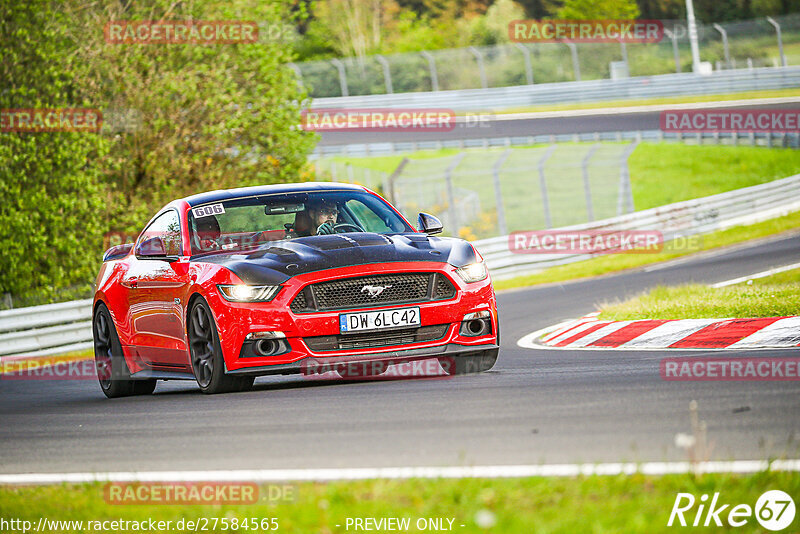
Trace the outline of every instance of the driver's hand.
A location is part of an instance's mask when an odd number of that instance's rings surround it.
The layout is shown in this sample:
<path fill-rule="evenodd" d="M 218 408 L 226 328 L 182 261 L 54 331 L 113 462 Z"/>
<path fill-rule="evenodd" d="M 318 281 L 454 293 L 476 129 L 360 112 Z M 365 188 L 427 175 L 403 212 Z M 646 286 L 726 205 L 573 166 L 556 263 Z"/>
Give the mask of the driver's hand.
<path fill-rule="evenodd" d="M 317 228 L 317 235 L 323 235 L 334 234 L 335 232 L 334 226 L 330 222 L 326 222 L 322 224 Z"/>

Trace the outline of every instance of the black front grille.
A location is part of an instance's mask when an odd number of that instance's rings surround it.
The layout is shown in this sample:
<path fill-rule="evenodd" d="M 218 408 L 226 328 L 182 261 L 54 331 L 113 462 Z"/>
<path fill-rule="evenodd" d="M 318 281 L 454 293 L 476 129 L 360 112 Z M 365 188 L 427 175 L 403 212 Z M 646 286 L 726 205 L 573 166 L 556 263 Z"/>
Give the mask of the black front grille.
<path fill-rule="evenodd" d="M 452 283 L 443 275 L 436 273 L 405 273 L 356 277 L 309 285 L 295 297 L 290 307 L 293 312 L 302 312 L 360 308 L 378 305 L 409 303 L 454 298 L 456 290 Z"/>
<path fill-rule="evenodd" d="M 315 336 L 302 338 L 309 348 L 314 352 L 369 348 L 410 344 L 441 339 L 447 332 L 448 324 L 381 332 L 373 332 L 358 334 L 337 335 L 329 336 Z"/>

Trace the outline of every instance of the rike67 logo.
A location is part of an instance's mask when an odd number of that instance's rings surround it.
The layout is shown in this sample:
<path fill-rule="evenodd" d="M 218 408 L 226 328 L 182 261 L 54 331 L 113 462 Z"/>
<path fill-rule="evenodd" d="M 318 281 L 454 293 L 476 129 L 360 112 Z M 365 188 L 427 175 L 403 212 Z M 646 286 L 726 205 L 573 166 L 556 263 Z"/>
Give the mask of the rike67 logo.
<path fill-rule="evenodd" d="M 753 508 L 748 504 L 733 505 L 721 502 L 719 491 L 714 493 L 709 501 L 709 494 L 704 494 L 698 499 L 691 493 L 678 493 L 670 514 L 667 526 L 676 526 L 707 527 L 711 526 L 722 527 L 727 523 L 727 527 L 742 527 L 749 523 L 754 517 L 761 527 L 770 531 L 781 531 L 792 525 L 795 518 L 796 510 L 794 500 L 786 493 L 779 490 L 770 490 L 762 494 L 757 500 Z"/>

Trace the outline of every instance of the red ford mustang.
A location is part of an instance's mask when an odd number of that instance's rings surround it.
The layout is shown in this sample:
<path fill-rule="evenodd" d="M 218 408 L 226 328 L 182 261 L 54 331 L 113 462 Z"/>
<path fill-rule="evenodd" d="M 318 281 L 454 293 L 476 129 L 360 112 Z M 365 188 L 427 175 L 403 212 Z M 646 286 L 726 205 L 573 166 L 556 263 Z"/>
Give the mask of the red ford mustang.
<path fill-rule="evenodd" d="M 497 360 L 499 337 L 495 295 L 484 260 L 471 244 L 460 239 L 430 236 L 443 230 L 440 221 L 431 215 L 419 214 L 419 230 L 415 230 L 401 214 L 377 194 L 357 185 L 326 183 L 306 183 L 255 187 L 209 192 L 170 202 L 149 222 L 134 244 L 121 245 L 106 251 L 96 284 L 93 319 L 95 354 L 100 384 L 107 397 L 152 393 L 158 379 L 195 379 L 203 392 L 245 391 L 259 375 L 300 373 L 358 363 L 367 374 L 380 374 L 391 364 L 435 358 L 449 375 L 489 370 Z"/>

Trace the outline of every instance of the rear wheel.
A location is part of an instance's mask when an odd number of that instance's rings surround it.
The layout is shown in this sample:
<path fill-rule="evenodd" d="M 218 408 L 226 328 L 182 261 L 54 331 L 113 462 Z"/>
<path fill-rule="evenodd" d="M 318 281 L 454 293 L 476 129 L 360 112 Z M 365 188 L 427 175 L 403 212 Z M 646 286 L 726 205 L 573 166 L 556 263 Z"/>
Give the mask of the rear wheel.
<path fill-rule="evenodd" d="M 93 334 L 96 366 L 99 383 L 104 394 L 109 398 L 114 398 L 135 395 L 144 395 L 153 393 L 157 380 L 135 380 L 130 378 L 130 371 L 124 358 L 114 323 L 106 306 L 101 303 L 97 309 L 93 321 Z"/>
<path fill-rule="evenodd" d="M 478 373 L 490 370 L 495 364 L 497 360 L 499 349 L 490 349 L 478 353 L 461 356 L 447 357 L 439 358 L 440 364 L 445 372 L 449 375 L 461 375 Z"/>
<path fill-rule="evenodd" d="M 202 392 L 209 394 L 249 390 L 253 385 L 254 377 L 245 377 L 232 376 L 225 373 L 223 358 L 218 334 L 211 310 L 204 300 L 198 299 L 191 308 L 189 319 L 188 333 L 192 366 L 195 377 Z"/>

